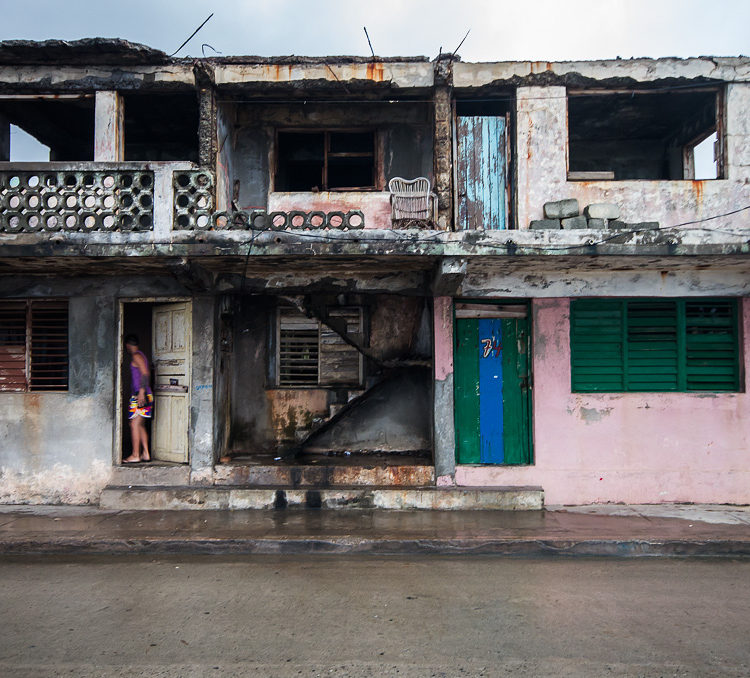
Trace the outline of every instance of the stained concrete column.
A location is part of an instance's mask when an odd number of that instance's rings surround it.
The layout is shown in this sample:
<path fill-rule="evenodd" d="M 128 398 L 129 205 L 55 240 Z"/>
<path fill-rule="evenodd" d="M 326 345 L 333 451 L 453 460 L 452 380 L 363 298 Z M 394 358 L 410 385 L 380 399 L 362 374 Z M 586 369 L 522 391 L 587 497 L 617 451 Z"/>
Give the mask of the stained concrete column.
<path fill-rule="evenodd" d="M 435 471 L 438 485 L 452 485 L 455 472 L 454 378 L 453 361 L 453 309 L 451 297 L 441 296 L 434 298 L 434 320 L 433 324 L 434 344 L 434 391 L 433 414 L 434 448 Z"/>
<path fill-rule="evenodd" d="M 217 165 L 218 144 L 217 139 L 217 107 L 214 72 L 211 66 L 204 62 L 197 62 L 193 69 L 198 93 L 199 115 L 198 127 L 199 163 L 202 167 L 215 172 Z"/>
<path fill-rule="evenodd" d="M 445 230 L 452 230 L 453 226 L 452 157 L 452 108 L 451 104 L 452 90 L 447 86 L 436 86 L 434 94 L 434 125 L 433 154 L 434 160 L 435 192 L 437 196 L 438 210 L 438 228 Z"/>
<path fill-rule="evenodd" d="M 123 109 L 122 97 L 115 91 L 97 91 L 95 97 L 95 125 L 94 162 L 119 162 L 124 160 Z"/>
<path fill-rule="evenodd" d="M 215 297 L 207 295 L 193 296 L 192 305 L 192 363 L 190 429 L 189 439 L 191 455 L 190 459 L 193 482 L 200 482 L 210 477 L 215 458 L 214 442 L 215 438 L 215 362 L 214 355 L 216 348 Z"/>
<path fill-rule="evenodd" d="M 8 119 L 1 115 L 0 116 L 0 162 L 6 162 L 10 160 L 10 123 Z"/>

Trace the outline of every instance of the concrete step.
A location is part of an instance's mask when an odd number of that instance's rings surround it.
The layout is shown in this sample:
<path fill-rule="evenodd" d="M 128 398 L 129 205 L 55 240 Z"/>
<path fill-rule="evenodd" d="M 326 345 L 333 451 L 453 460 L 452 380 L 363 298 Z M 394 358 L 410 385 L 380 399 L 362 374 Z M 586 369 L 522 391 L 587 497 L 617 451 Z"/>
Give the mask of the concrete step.
<path fill-rule="evenodd" d="M 146 464 L 138 464 L 118 466 L 113 468 L 110 485 L 117 486 L 174 486 L 187 485 L 190 481 L 190 467 L 186 465 L 169 464 L 165 465 L 153 461 Z"/>
<path fill-rule="evenodd" d="M 379 465 L 370 467 L 359 465 L 264 465 L 226 464 L 215 467 L 213 478 L 214 485 L 227 486 L 287 486 L 291 488 L 304 487 L 325 488 L 359 486 L 424 487 L 435 484 L 434 465 Z"/>
<path fill-rule="evenodd" d="M 105 509 L 128 510 L 221 510 L 301 508 L 471 510 L 541 510 L 543 506 L 543 489 L 536 487 L 496 487 L 488 488 L 458 487 L 351 487 L 302 489 L 275 486 L 257 487 L 226 486 L 194 487 L 187 486 L 165 487 L 107 486 L 101 494 L 100 507 Z"/>

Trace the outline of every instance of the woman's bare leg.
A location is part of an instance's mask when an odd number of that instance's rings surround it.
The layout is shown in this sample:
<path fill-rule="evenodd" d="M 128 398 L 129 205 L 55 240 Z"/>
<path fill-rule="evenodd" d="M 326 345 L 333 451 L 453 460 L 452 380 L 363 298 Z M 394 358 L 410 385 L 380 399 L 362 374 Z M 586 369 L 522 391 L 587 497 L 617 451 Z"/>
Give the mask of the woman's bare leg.
<path fill-rule="evenodd" d="M 142 417 L 136 416 L 129 420 L 130 425 L 132 449 L 131 455 L 128 457 L 123 459 L 123 462 L 133 463 L 132 462 L 140 461 L 141 437 L 139 423 Z"/>
<path fill-rule="evenodd" d="M 148 437 L 148 433 L 145 419 L 139 416 L 136 417 L 139 421 L 141 448 L 140 459 L 143 461 L 150 461 L 150 457 Z"/>

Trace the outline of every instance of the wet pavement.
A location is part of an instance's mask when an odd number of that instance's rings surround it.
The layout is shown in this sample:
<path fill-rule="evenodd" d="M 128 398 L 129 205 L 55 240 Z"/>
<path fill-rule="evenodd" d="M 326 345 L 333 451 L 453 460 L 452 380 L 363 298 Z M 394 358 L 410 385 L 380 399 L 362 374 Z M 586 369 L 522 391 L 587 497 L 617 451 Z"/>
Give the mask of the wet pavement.
<path fill-rule="evenodd" d="M 434 556 L 195 556 L 191 555 L 77 556 L 0 558 L 0 675 L 4 678 L 43 678 L 57 676 L 81 678 L 259 676 L 266 678 L 422 678 L 563 676 L 569 678 L 707 676 L 750 676 L 750 560 L 726 558 L 504 558 L 468 555 Z"/>
<path fill-rule="evenodd" d="M 642 506 L 609 505 L 580 507 L 552 507 L 544 511 L 411 511 L 355 510 L 140 511 L 103 510 L 95 507 L 50 506 L 0 506 L 0 553 L 13 554 L 75 553 L 79 554 L 152 553 L 276 554 L 349 553 L 394 555 L 401 554 L 464 554 L 628 556 L 750 556 L 750 507 L 674 505 Z"/>

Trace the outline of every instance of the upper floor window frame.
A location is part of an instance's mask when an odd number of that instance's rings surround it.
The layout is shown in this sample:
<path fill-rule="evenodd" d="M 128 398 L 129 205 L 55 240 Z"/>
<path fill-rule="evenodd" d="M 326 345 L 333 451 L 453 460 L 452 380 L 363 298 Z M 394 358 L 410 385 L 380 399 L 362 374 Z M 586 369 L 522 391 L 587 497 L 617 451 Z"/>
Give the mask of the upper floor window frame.
<path fill-rule="evenodd" d="M 381 134 L 377 128 L 372 126 L 354 127 L 346 126 L 344 127 L 279 127 L 275 129 L 273 149 L 271 155 L 271 192 L 316 192 L 314 191 L 288 191 L 279 187 L 280 143 L 280 135 L 285 134 L 323 134 L 323 164 L 319 191 L 334 192 L 372 192 L 385 190 L 385 177 L 383 167 Z M 372 166 L 372 182 L 358 186 L 330 187 L 330 177 L 329 160 L 348 157 L 371 158 Z M 372 152 L 356 152 L 350 153 L 331 150 L 331 142 L 332 136 L 338 134 L 372 134 Z"/>
<path fill-rule="evenodd" d="M 716 166 L 716 177 L 703 179 L 709 181 L 727 179 L 726 108 L 726 87 L 724 83 L 712 83 L 704 86 L 689 86 L 619 89 L 588 89 L 568 88 L 566 95 L 566 158 L 567 180 L 571 182 L 600 181 L 695 181 L 694 149 L 712 135 L 716 135 L 714 154 Z M 578 97 L 621 96 L 636 97 L 656 95 L 703 93 L 713 91 L 715 98 L 715 121 L 713 127 L 705 129 L 686 139 L 682 146 L 682 176 L 674 178 L 634 177 L 617 178 L 612 171 L 581 171 L 571 170 L 571 157 L 572 131 L 570 105 L 571 99 Z"/>

